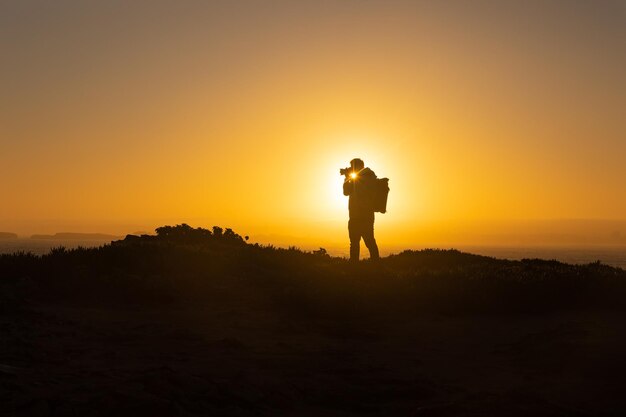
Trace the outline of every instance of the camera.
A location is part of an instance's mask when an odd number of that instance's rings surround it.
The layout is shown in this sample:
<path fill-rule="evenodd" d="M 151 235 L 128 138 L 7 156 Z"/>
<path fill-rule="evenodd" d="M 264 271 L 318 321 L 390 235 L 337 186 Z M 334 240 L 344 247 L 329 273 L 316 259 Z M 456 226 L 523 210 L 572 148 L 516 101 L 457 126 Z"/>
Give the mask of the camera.
<path fill-rule="evenodd" d="M 341 175 L 348 176 L 352 172 L 352 168 L 350 167 L 346 168 L 342 168 L 339 170 L 340 174 Z"/>

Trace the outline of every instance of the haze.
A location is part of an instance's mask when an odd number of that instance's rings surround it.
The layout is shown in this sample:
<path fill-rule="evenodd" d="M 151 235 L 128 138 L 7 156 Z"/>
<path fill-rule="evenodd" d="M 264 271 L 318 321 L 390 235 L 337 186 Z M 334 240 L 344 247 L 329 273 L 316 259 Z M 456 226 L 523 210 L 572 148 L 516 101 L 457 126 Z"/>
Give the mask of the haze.
<path fill-rule="evenodd" d="M 4 1 L 0 3 L 1 92 L 0 111 L 0 229 L 23 234 L 80 231 L 120 234 L 183 222 L 196 226 L 222 225 L 262 239 L 278 236 L 291 243 L 347 242 L 347 199 L 341 195 L 342 179 L 337 171 L 359 156 L 381 177 L 390 177 L 389 213 L 376 217 L 379 245 L 427 245 L 434 242 L 517 243 L 520 235 L 608 236 L 623 242 L 626 207 L 626 70 L 626 3 L 622 1 L 379 1 L 213 1 L 100 1 Z"/>

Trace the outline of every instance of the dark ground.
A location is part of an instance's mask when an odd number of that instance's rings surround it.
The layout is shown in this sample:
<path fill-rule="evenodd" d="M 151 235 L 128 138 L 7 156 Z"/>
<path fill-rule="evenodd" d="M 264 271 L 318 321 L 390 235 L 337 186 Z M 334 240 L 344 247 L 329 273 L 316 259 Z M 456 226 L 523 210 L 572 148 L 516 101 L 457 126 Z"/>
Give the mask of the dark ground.
<path fill-rule="evenodd" d="M 623 326 L 625 315 L 614 313 L 567 313 L 539 315 L 449 317 L 424 315 L 399 323 L 352 323 L 328 321 L 308 322 L 278 318 L 260 310 L 239 311 L 219 308 L 137 311 L 42 306 L 16 315 L 3 315 L 0 323 L 3 339 L 0 354 L 0 391 L 5 415 L 35 416 L 64 415 L 90 416 L 283 415 L 306 416 L 399 415 L 415 416 L 490 415 L 529 416 L 620 415 L 626 408 L 624 389 L 626 334 Z"/>
<path fill-rule="evenodd" d="M 622 281 L 623 271 L 597 265 L 578 267 L 534 261 L 529 265 L 449 252 L 419 252 L 386 259 L 378 266 L 365 263 L 356 268 L 325 255 L 247 247 L 242 252 L 216 257 L 214 249 L 149 249 L 150 262 L 141 267 L 119 267 L 134 257 L 112 262 L 109 252 L 128 248 L 66 252 L 35 259 L 2 258 L 0 266 L 2 280 L 0 304 L 0 415 L 12 416 L 348 416 L 619 416 L 625 411 L 624 380 L 626 373 L 626 312 L 615 305 L 580 296 L 575 303 L 555 301 L 549 309 L 542 302 L 526 309 L 518 307 L 546 298 L 547 282 L 582 273 L 585 285 L 565 286 L 561 293 L 572 299 L 579 291 L 597 295 L 596 275 L 602 276 L 602 290 L 606 290 L 606 273 Z M 479 287 L 455 282 L 463 275 L 477 281 L 476 271 L 492 270 L 517 283 L 540 275 L 542 284 L 519 290 L 526 298 L 511 298 L 509 284 L 487 296 L 506 298 L 490 304 L 487 298 L 476 304 L 474 291 L 497 285 L 482 275 Z M 450 279 L 464 288 L 462 295 L 449 291 Z M 622 291 L 622 286 L 610 282 L 611 290 Z M 162 271 L 167 280 L 156 277 L 153 271 Z M 192 259 L 207 259 L 203 268 Z M 63 267 L 65 280 L 54 265 Z M 92 266 L 105 256 L 100 268 Z M 125 296 L 114 296 L 123 287 Z M 244 262 L 244 269 L 232 269 Z"/>

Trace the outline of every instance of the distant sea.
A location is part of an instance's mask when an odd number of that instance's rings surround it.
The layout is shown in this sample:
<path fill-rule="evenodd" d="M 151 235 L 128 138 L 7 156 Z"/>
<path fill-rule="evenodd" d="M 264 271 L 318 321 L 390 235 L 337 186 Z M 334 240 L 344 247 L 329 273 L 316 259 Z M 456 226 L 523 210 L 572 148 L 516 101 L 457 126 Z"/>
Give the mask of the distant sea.
<path fill-rule="evenodd" d="M 571 264 L 585 264 L 599 261 L 605 264 L 626 269 L 626 246 L 591 246 L 587 247 L 567 246 L 548 246 L 526 247 L 513 247 L 461 246 L 457 248 L 461 251 L 498 258 L 520 260 L 525 258 L 532 259 L 536 258 L 540 259 L 555 260 Z"/>
<path fill-rule="evenodd" d="M 605 264 L 626 269 L 626 246 L 594 246 L 584 247 L 562 246 L 513 247 L 499 246 L 456 246 L 455 249 L 465 252 L 498 258 L 516 260 L 527 258 L 552 259 L 571 264 L 584 264 L 599 261 Z M 21 251 L 28 252 L 38 255 L 46 254 L 53 248 L 62 246 L 67 248 L 86 247 L 98 247 L 110 243 L 112 240 L 38 239 L 21 238 L 17 239 L 0 239 L 0 254 L 12 253 Z M 328 252 L 335 256 L 348 256 L 346 248 L 331 248 Z M 381 255 L 401 252 L 403 248 L 387 248 L 381 247 Z M 368 255 L 367 249 L 362 245 L 361 252 L 363 257 Z"/>

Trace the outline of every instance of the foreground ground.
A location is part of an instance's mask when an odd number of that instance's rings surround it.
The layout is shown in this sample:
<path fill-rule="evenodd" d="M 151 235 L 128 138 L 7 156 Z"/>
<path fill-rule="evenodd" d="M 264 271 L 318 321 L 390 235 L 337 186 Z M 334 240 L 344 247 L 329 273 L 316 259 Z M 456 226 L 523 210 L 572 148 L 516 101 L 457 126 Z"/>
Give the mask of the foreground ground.
<path fill-rule="evenodd" d="M 353 265 L 327 255 L 246 245 L 231 234 L 227 243 L 220 238 L 189 242 L 140 238 L 106 248 L 71 251 L 58 250 L 45 257 L 0 255 L 0 416 L 352 416 L 622 416 L 626 408 L 622 382 L 626 373 L 626 312 L 623 307 L 626 277 L 622 270 L 595 264 L 580 267 L 545 261 L 503 261 L 451 251 L 408 252 L 375 264 Z"/>
<path fill-rule="evenodd" d="M 214 306 L 193 309 L 126 311 L 103 309 L 43 306 L 3 317 L 0 322 L 3 338 L 0 353 L 0 394 L 5 415 L 36 416 L 58 415 L 97 416 L 109 415 L 152 416 L 221 415 L 227 416 L 280 415 L 309 416 L 396 415 L 422 416 L 537 415 L 553 416 L 620 415 L 626 407 L 623 391 L 623 378 L 626 373 L 624 314 L 604 312 L 506 316 L 502 317 L 422 315 L 398 322 L 382 319 L 378 322 L 319 320 L 307 321 L 293 320 L 250 308 L 231 309 Z"/>

